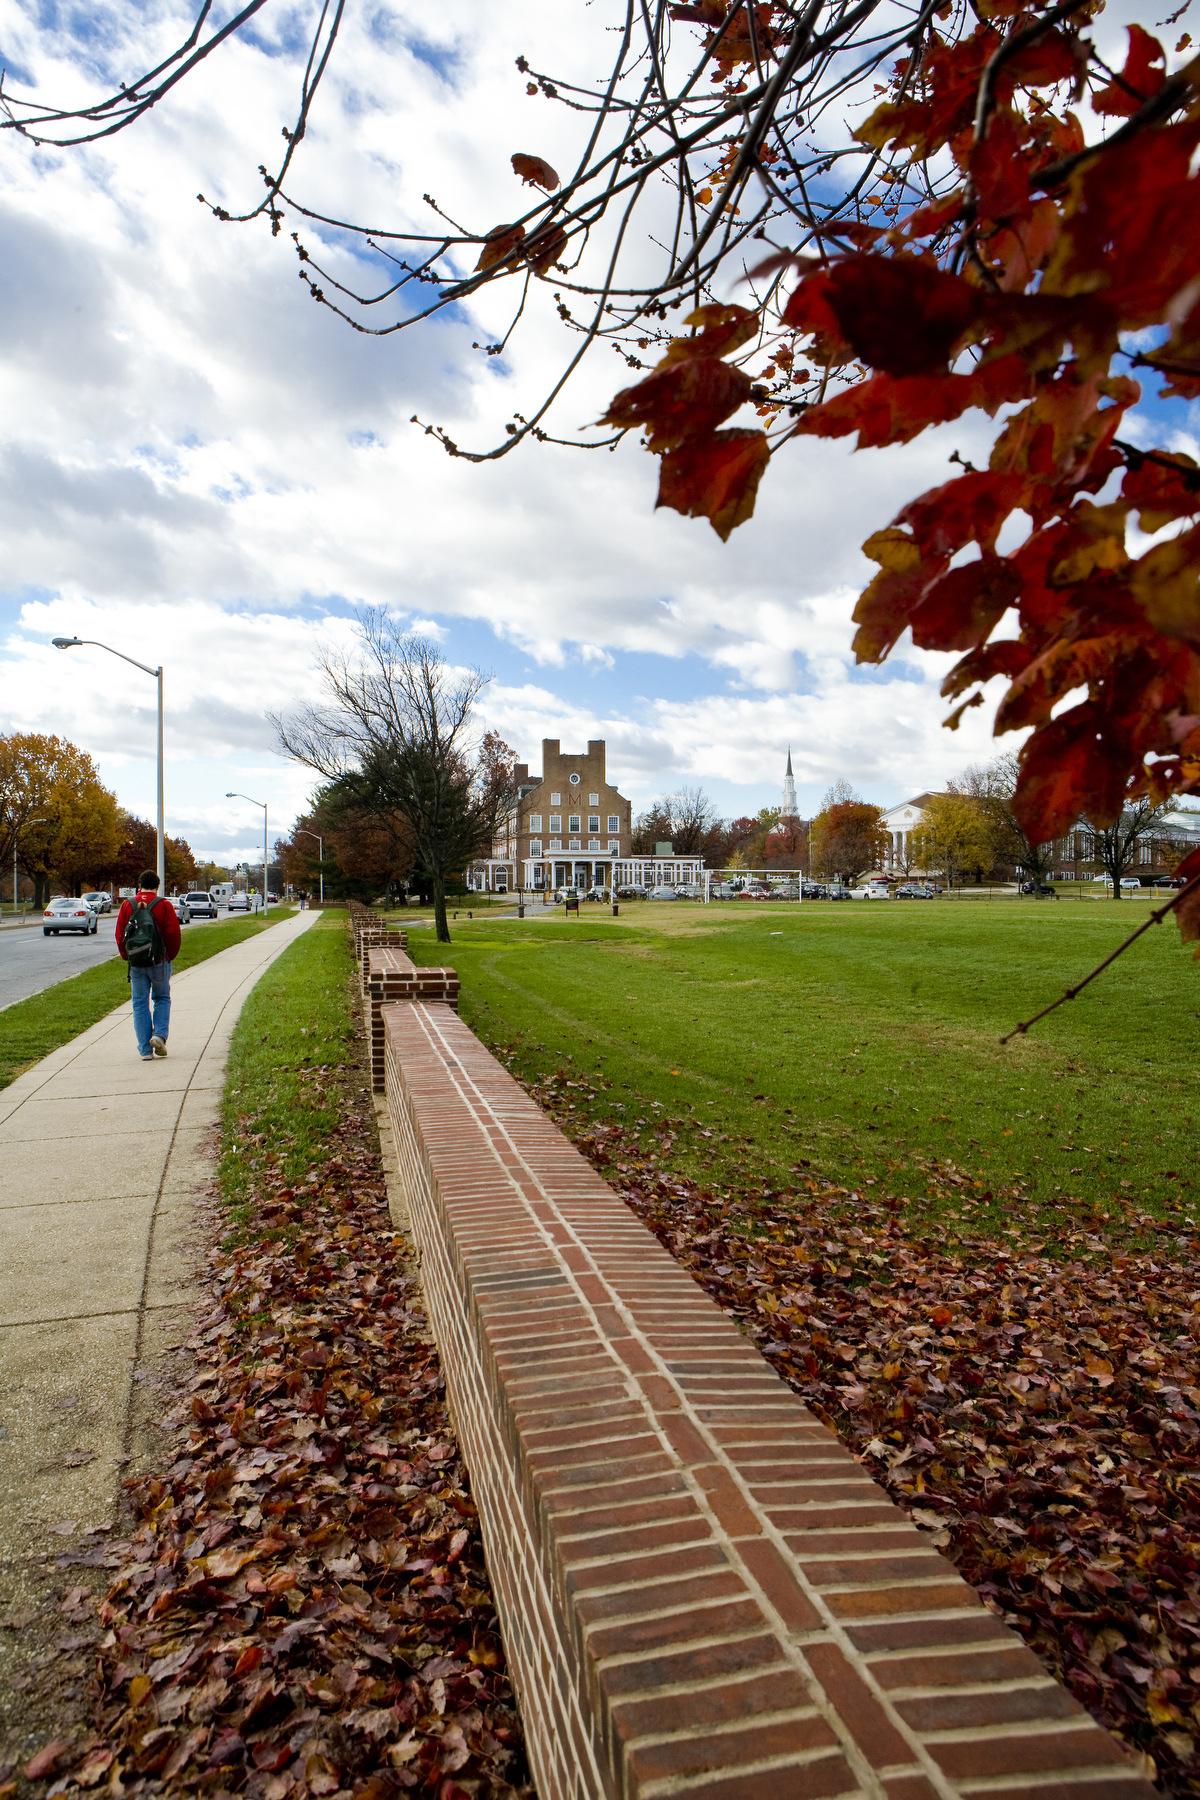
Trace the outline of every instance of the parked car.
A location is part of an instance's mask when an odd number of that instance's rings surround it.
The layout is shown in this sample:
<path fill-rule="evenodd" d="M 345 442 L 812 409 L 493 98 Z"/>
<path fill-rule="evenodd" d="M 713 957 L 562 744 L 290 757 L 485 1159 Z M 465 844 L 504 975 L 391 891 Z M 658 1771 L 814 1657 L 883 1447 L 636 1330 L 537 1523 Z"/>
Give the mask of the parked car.
<path fill-rule="evenodd" d="M 646 899 L 647 895 L 647 890 L 644 885 L 634 883 L 621 886 L 616 891 L 618 900 Z"/>
<path fill-rule="evenodd" d="M 673 886 L 660 885 L 651 889 L 647 898 L 653 901 L 674 901 L 679 897 Z"/>
<path fill-rule="evenodd" d="M 676 898 L 686 900 L 698 900 L 703 898 L 703 887 L 699 884 L 682 884 L 676 887 Z"/>
<path fill-rule="evenodd" d="M 218 906 L 216 900 L 211 893 L 205 890 L 194 890 L 184 895 L 183 899 L 188 919 L 202 916 L 215 920 L 218 915 Z"/>
<path fill-rule="evenodd" d="M 85 894 L 81 897 L 89 904 L 96 913 L 101 914 L 110 912 L 112 907 L 112 900 L 108 891 L 96 890 Z"/>
<path fill-rule="evenodd" d="M 557 905 L 570 901 L 578 902 L 580 897 L 579 890 L 574 887 L 568 886 L 557 889 L 554 894 L 554 900 Z"/>
<path fill-rule="evenodd" d="M 930 900 L 935 897 L 932 889 L 922 884 L 912 883 L 905 883 L 898 886 L 895 890 L 895 898 L 900 899 L 909 899 Z"/>
<path fill-rule="evenodd" d="M 190 916 L 186 902 L 186 896 L 182 895 L 167 896 L 181 926 L 187 925 Z"/>
<path fill-rule="evenodd" d="M 824 897 L 832 901 L 848 901 L 853 897 L 850 889 L 840 885 L 831 885 L 826 888 Z"/>
<path fill-rule="evenodd" d="M 1020 891 L 1023 895 L 1058 898 L 1057 889 L 1050 883 L 1027 880 L 1021 884 Z"/>
<path fill-rule="evenodd" d="M 894 896 L 894 891 L 890 884 L 882 881 L 873 881 L 851 891 L 851 898 L 858 900 L 864 899 L 873 900 L 891 900 Z"/>
<path fill-rule="evenodd" d="M 98 928 L 98 912 L 89 905 L 86 897 L 57 897 L 51 899 L 43 913 L 43 933 L 47 936 L 65 931 L 81 932 L 86 935 L 94 935 Z"/>
<path fill-rule="evenodd" d="M 713 884 L 710 890 L 710 898 L 724 900 L 735 898 L 739 890 L 736 884 L 729 882 L 719 882 Z"/>
<path fill-rule="evenodd" d="M 592 885 L 583 896 L 586 901 L 605 902 L 610 898 L 608 889 L 600 885 Z"/>

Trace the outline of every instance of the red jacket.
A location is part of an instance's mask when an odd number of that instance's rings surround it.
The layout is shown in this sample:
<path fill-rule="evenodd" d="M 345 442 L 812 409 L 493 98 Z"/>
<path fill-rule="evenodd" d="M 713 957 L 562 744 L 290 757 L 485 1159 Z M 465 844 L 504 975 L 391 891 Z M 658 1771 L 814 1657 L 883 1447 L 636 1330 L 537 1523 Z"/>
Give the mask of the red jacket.
<path fill-rule="evenodd" d="M 153 902 L 152 911 L 168 962 L 173 962 L 179 952 L 181 941 L 181 928 L 174 908 L 165 896 L 156 897 L 152 890 L 138 890 L 136 900 L 146 903 Z M 116 944 L 121 957 L 125 958 L 124 937 L 133 909 L 132 903 L 127 899 L 121 904 L 116 923 Z"/>

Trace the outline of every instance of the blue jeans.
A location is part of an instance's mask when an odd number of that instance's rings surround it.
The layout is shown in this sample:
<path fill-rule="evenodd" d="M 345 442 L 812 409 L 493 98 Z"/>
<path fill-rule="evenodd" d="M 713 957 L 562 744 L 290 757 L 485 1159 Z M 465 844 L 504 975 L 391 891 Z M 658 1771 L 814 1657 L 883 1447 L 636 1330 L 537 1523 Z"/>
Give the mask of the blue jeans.
<path fill-rule="evenodd" d="M 130 966 L 129 971 L 134 1027 L 139 1053 L 146 1056 L 151 1050 L 150 1039 L 152 1034 L 167 1040 L 171 1005 L 170 990 L 171 962 L 164 962 L 144 967 Z"/>

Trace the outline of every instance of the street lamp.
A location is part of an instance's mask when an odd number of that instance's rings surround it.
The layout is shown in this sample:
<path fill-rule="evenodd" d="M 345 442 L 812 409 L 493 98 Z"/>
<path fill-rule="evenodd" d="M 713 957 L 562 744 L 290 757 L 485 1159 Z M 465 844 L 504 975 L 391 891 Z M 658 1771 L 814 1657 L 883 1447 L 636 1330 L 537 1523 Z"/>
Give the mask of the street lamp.
<path fill-rule="evenodd" d="M 293 835 L 308 835 L 313 837 L 317 840 L 319 847 L 319 858 L 321 866 L 319 870 L 319 895 L 320 903 L 323 908 L 324 898 L 323 871 L 323 839 L 321 835 L 306 828 L 294 828 Z"/>
<path fill-rule="evenodd" d="M 263 826 L 263 908 L 265 917 L 269 910 L 268 893 L 268 824 L 267 803 L 261 802 L 243 794 L 227 791 L 226 798 L 234 797 L 241 798 L 257 806 L 261 806 L 264 815 Z"/>
<path fill-rule="evenodd" d="M 19 899 L 17 843 L 20 829 L 14 826 L 13 843 L 13 904 L 14 918 L 17 912 Z M 39 817 L 25 820 L 22 828 L 50 822 L 47 818 Z"/>
<path fill-rule="evenodd" d="M 76 637 L 54 637 L 51 642 L 56 649 L 63 650 L 86 645 L 102 648 L 157 679 L 158 689 L 157 762 L 157 872 L 160 893 L 165 893 L 164 753 L 163 666 L 152 668 L 98 640 L 83 640 Z"/>

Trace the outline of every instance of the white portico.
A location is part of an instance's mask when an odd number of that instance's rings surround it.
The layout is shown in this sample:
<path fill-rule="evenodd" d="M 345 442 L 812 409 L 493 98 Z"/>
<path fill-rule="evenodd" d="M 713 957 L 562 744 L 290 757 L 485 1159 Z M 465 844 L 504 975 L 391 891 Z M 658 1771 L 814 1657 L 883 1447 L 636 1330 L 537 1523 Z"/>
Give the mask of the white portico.
<path fill-rule="evenodd" d="M 913 865 L 912 836 L 923 823 L 926 804 L 936 795 L 926 792 L 901 802 L 883 813 L 882 818 L 888 841 L 885 866 L 906 873 Z"/>

